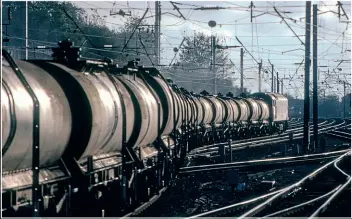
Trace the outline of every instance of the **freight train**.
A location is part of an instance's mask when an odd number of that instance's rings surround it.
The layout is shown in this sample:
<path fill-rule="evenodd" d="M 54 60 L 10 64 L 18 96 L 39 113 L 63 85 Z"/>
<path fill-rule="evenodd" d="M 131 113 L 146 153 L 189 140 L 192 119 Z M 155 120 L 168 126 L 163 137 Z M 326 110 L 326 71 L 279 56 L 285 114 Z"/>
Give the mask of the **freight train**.
<path fill-rule="evenodd" d="M 109 60 L 80 60 L 79 55 L 80 49 L 73 46 L 70 41 L 66 40 L 59 43 L 59 47 L 53 49 L 53 61 L 44 60 L 14 61 L 7 51 L 2 50 L 2 82 L 1 95 L 2 119 L 2 216 L 119 216 L 127 214 L 162 192 L 175 178 L 183 158 L 190 149 L 202 145 L 282 132 L 287 129 L 288 119 L 288 101 L 284 96 L 274 93 L 256 93 L 247 98 L 234 97 L 231 93 L 224 95 L 211 95 L 205 92 L 198 94 L 188 92 L 164 78 L 157 68 L 138 66 L 138 61 L 130 61 L 125 67 L 119 67 Z"/>

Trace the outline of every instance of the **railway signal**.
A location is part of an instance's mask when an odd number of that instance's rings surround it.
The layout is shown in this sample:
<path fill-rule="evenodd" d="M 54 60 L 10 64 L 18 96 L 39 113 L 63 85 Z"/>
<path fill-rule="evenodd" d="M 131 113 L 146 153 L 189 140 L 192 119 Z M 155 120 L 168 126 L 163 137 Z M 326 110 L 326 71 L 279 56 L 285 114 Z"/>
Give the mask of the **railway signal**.
<path fill-rule="evenodd" d="M 53 48 L 52 49 L 53 52 L 52 57 L 53 57 L 55 61 L 62 62 L 74 63 L 80 61 L 81 57 L 81 48 L 79 47 L 73 47 L 73 42 L 70 41 L 70 39 L 66 39 L 68 40 L 61 41 L 58 43 L 59 47 Z"/>

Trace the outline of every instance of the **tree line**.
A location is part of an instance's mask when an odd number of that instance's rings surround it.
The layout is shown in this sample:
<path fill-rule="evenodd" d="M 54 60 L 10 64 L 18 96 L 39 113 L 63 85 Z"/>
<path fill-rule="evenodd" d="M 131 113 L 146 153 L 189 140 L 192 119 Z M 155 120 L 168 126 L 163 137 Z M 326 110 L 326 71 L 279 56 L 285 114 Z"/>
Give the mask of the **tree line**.
<path fill-rule="evenodd" d="M 81 53 L 83 57 L 100 59 L 108 57 L 114 60 L 118 65 L 125 65 L 128 61 L 139 58 L 142 65 L 149 66 L 155 65 L 157 61 L 156 53 L 154 44 L 155 38 L 152 27 L 147 27 L 147 23 L 139 17 L 133 16 L 128 17 L 127 22 L 118 28 L 108 28 L 105 21 L 97 13 L 89 16 L 86 11 L 69 2 L 44 1 L 28 2 L 28 27 L 29 49 L 29 59 L 51 59 L 51 50 L 37 49 L 36 46 L 43 46 L 52 47 L 57 46 L 57 42 L 65 39 L 69 39 L 83 49 Z M 215 65 L 216 81 L 214 72 L 211 68 L 212 64 L 211 59 L 210 36 L 201 33 L 197 33 L 193 36 L 186 36 L 184 45 L 177 52 L 178 55 L 170 67 L 166 64 L 165 66 L 156 66 L 168 77 L 175 81 L 179 86 L 195 92 L 206 90 L 212 94 L 214 85 L 216 82 L 218 92 L 226 94 L 229 91 L 235 94 L 239 94 L 239 88 L 233 85 L 231 74 L 231 67 L 229 63 L 228 53 L 223 50 L 216 50 L 216 54 L 217 64 L 221 62 L 221 65 Z M 25 56 L 25 2 L 4 2 L 2 7 L 3 11 L 2 15 L 3 23 L 8 21 L 8 17 L 12 18 L 7 32 L 3 31 L 3 38 L 8 37 L 11 41 L 3 44 L 15 57 L 22 60 Z M 104 48 L 104 45 L 112 45 L 114 48 Z M 126 47 L 123 52 L 122 47 Z M 10 10 L 10 16 L 7 15 Z M 136 25 L 140 22 L 140 26 Z"/>
<path fill-rule="evenodd" d="M 129 17 L 126 24 L 121 27 L 112 29 L 107 27 L 104 19 L 97 14 L 89 16 L 86 11 L 69 2 L 43 1 L 28 2 L 28 22 L 29 56 L 30 59 L 51 59 L 51 51 L 43 50 L 37 50 L 35 46 L 45 46 L 52 47 L 57 46 L 57 42 L 65 39 L 69 39 L 82 49 L 82 56 L 89 58 L 101 59 L 107 57 L 113 59 L 119 64 L 123 64 L 129 60 L 139 58 L 144 62 L 150 62 L 147 56 L 156 57 L 152 50 L 153 42 L 147 39 L 152 39 L 152 34 L 145 29 L 138 30 L 131 39 L 124 52 L 121 52 L 136 25 L 139 20 L 137 17 Z M 20 51 L 15 53 L 21 58 L 24 58 L 25 51 L 25 2 L 4 2 L 2 10 L 6 12 L 2 14 L 3 22 L 8 22 L 8 17 L 12 18 L 6 34 L 3 30 L 3 39 L 7 34 L 10 42 L 4 45 L 10 49 Z M 139 38 L 143 39 L 143 43 L 147 50 L 142 52 L 142 46 L 139 52 L 134 49 L 129 49 Z M 112 45 L 113 49 L 104 48 L 104 45 Z M 10 8 L 10 16 L 8 16 L 8 8 Z"/>
<path fill-rule="evenodd" d="M 130 16 L 124 24 L 118 28 L 108 28 L 104 19 L 96 13 L 89 16 L 86 11 L 69 2 L 43 1 L 28 2 L 28 17 L 29 59 L 51 59 L 51 50 L 33 49 L 37 46 L 57 46 L 57 42 L 65 39 L 69 39 L 82 48 L 82 56 L 89 58 L 110 58 L 114 60 L 120 65 L 125 65 L 128 61 L 139 58 L 142 65 L 149 66 L 156 64 L 155 37 L 153 31 L 141 17 Z M 198 93 L 205 90 L 212 94 L 216 83 L 218 93 L 225 94 L 230 91 L 236 96 L 240 95 L 240 89 L 233 85 L 233 70 L 234 66 L 227 51 L 223 49 L 216 49 L 216 63 L 212 63 L 211 42 L 211 37 L 201 32 L 185 36 L 184 42 L 180 48 L 173 48 L 177 58 L 163 66 L 157 66 L 165 76 L 171 79 L 178 85 L 190 91 Z M 3 39 L 8 37 L 10 42 L 2 44 L 17 58 L 22 60 L 25 56 L 25 2 L 3 2 L 2 9 L 2 23 L 9 23 L 7 33 L 3 25 Z M 341 115 L 343 104 L 337 96 L 328 96 L 324 99 L 320 98 L 319 109 L 319 115 L 330 117 Z M 303 108 L 303 100 L 298 100 L 288 96 L 291 111 L 298 114 Z M 345 110 L 350 114 L 350 96 L 346 96 Z M 113 45 L 112 49 L 104 48 L 104 45 Z M 221 44 L 218 37 L 215 44 Z M 126 47 L 122 53 L 122 47 Z M 140 22 L 141 26 L 136 25 Z"/>

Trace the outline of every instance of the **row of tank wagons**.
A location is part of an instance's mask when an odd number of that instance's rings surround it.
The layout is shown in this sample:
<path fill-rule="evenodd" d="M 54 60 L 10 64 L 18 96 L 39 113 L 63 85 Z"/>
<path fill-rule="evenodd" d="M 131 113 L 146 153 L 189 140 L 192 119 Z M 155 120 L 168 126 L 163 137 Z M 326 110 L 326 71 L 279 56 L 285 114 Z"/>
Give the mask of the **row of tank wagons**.
<path fill-rule="evenodd" d="M 14 61 L 7 52 L 3 50 L 1 102 L 2 112 L 2 155 L 4 191 L 19 188 L 25 184 L 31 186 L 32 150 L 34 146 L 40 149 L 39 159 L 41 172 L 45 173 L 44 180 L 55 180 L 63 174 L 57 169 L 53 169 L 62 159 L 71 173 L 75 175 L 72 159 L 77 160 L 81 164 L 93 157 L 97 159 L 109 158 L 121 152 L 125 144 L 136 151 L 155 142 L 158 137 L 170 135 L 174 130 L 192 125 L 217 124 L 232 122 L 267 120 L 271 112 L 277 112 L 277 104 L 271 104 L 272 99 L 267 99 L 259 97 L 239 99 L 235 98 L 206 95 L 192 95 L 172 84 L 169 84 L 155 68 L 143 68 L 132 66 L 125 68 L 109 68 L 98 62 L 84 65 L 78 69 L 61 63 L 40 60 L 30 61 Z M 35 139 L 35 134 L 39 129 L 39 139 Z M 109 166 L 116 160 L 110 161 Z"/>
<path fill-rule="evenodd" d="M 133 148 L 153 143 L 160 136 L 168 135 L 175 129 L 179 128 L 184 124 L 189 125 L 214 124 L 245 121 L 265 121 L 274 114 L 269 112 L 278 110 L 263 98 L 259 99 L 246 98 L 240 99 L 223 97 L 190 95 L 183 92 L 174 85 L 170 86 L 158 71 L 152 68 L 139 69 L 140 74 L 110 74 L 100 67 L 90 68 L 89 72 L 73 70 L 64 65 L 45 61 L 13 61 L 9 55 L 3 59 L 2 99 L 3 127 L 3 171 L 30 168 L 32 164 L 32 154 L 27 152 L 32 150 L 33 134 L 35 127 L 40 129 L 40 164 L 47 166 L 53 164 L 64 155 L 72 156 L 77 160 L 85 159 L 89 156 L 121 152 L 123 141 Z M 34 119 L 31 113 L 35 107 L 31 98 L 38 99 L 40 119 L 39 127 L 33 126 Z M 127 71 L 122 67 L 119 71 Z M 18 75 L 23 74 L 23 79 Z"/>
<path fill-rule="evenodd" d="M 235 98 L 225 97 L 209 96 L 200 96 L 184 95 L 181 93 L 177 93 L 176 96 L 178 112 L 183 112 L 184 120 L 186 124 L 203 125 L 236 123 L 243 122 L 250 122 L 269 121 L 270 109 L 268 104 L 264 100 L 249 98 Z M 178 123 L 182 124 L 182 120 L 177 119 Z"/>
<path fill-rule="evenodd" d="M 3 60 L 2 96 L 3 134 L 2 148 L 3 154 L 3 172 L 31 168 L 32 164 L 32 149 L 34 128 L 40 128 L 40 166 L 49 166 L 55 163 L 61 158 L 66 156 L 81 160 L 94 155 L 101 155 L 121 152 L 123 141 L 133 148 L 153 143 L 159 136 L 168 135 L 174 127 L 172 92 L 166 81 L 158 77 L 132 77 L 126 74 L 122 75 L 115 75 L 109 74 L 97 67 L 91 72 L 78 71 L 71 69 L 64 65 L 46 61 L 15 61 L 7 54 Z M 32 112 L 36 109 L 32 99 L 38 100 L 39 110 L 39 126 L 32 126 L 35 122 Z"/>

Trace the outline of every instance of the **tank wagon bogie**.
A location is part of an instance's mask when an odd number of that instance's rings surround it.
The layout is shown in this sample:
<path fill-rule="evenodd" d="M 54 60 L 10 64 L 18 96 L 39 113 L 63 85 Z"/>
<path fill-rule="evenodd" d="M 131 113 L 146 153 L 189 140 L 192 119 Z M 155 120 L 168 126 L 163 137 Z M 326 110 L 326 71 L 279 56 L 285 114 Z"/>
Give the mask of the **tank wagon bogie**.
<path fill-rule="evenodd" d="M 2 50 L 3 72 L 1 95 L 3 135 L 2 148 L 3 172 L 2 179 L 4 196 L 2 207 L 4 215 L 15 216 L 22 212 L 29 217 L 28 208 L 32 202 L 42 216 L 102 216 L 120 216 L 136 208 L 164 189 L 175 177 L 177 169 L 188 151 L 198 146 L 268 134 L 285 130 L 287 126 L 287 98 L 279 94 L 269 93 L 257 93 L 247 98 L 232 97 L 231 93 L 225 95 L 211 95 L 205 92 L 198 94 L 191 93 L 179 87 L 170 80 L 166 80 L 156 68 L 138 66 L 138 61 L 130 61 L 127 66 L 121 68 L 109 62 L 100 60 L 74 60 L 62 57 L 61 53 L 54 53 L 55 61 L 40 60 L 26 61 L 14 61 L 7 52 Z M 69 53 L 78 50 L 68 41 L 62 41 L 56 51 Z M 41 188 L 36 196 L 30 197 L 34 188 Z"/>

